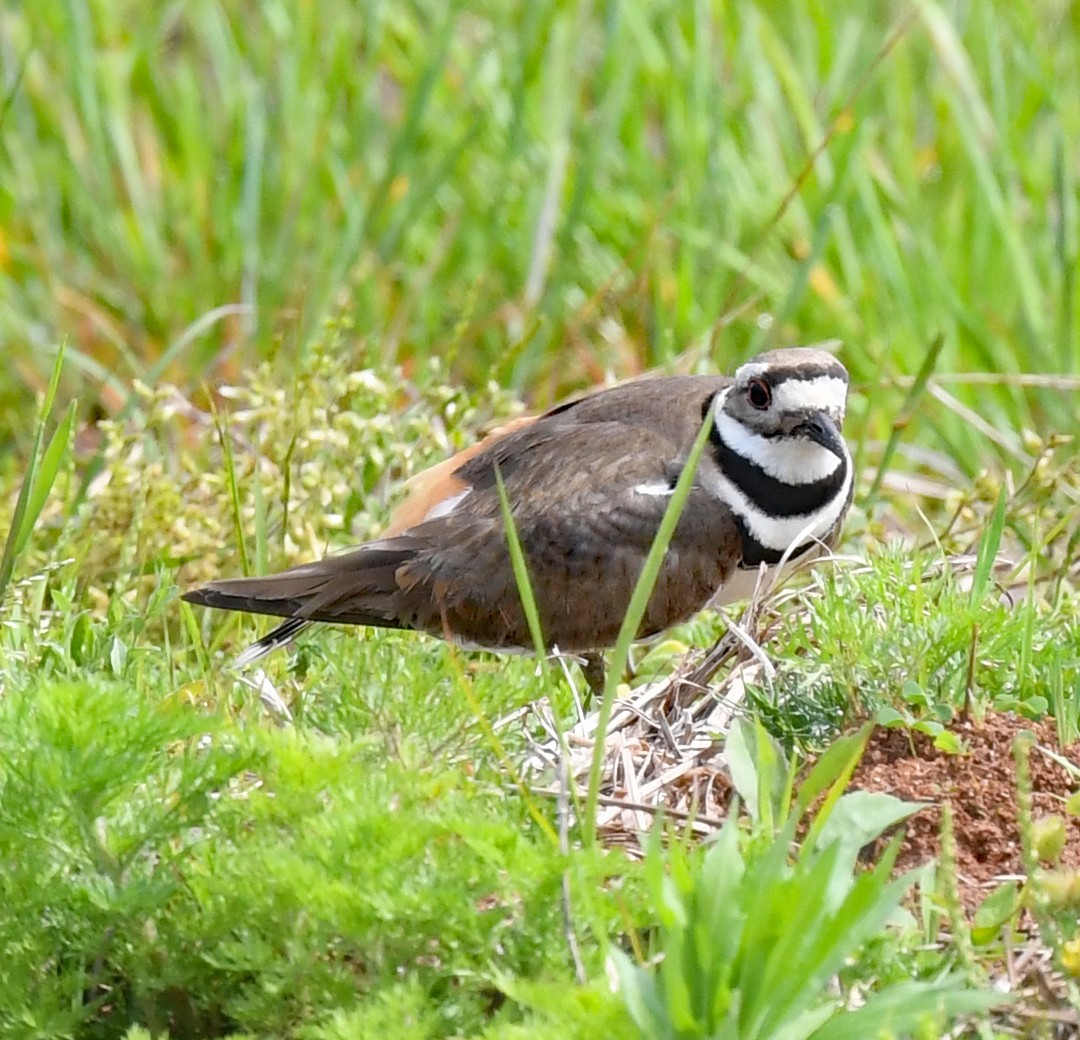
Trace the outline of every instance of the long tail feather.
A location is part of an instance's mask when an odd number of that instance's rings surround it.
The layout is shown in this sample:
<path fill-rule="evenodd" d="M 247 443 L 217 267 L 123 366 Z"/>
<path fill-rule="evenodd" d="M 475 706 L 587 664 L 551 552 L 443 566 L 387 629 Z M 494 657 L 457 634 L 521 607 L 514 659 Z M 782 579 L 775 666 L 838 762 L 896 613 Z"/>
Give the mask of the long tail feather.
<path fill-rule="evenodd" d="M 214 608 L 277 616 L 290 619 L 276 638 L 280 643 L 300 629 L 287 627 L 293 622 L 322 621 L 400 627 L 391 607 L 391 601 L 400 591 L 396 576 L 399 568 L 416 556 L 417 548 L 412 539 L 397 538 L 371 543 L 346 554 L 329 557 L 268 576 L 218 580 L 184 593 L 183 598 L 189 602 Z"/>

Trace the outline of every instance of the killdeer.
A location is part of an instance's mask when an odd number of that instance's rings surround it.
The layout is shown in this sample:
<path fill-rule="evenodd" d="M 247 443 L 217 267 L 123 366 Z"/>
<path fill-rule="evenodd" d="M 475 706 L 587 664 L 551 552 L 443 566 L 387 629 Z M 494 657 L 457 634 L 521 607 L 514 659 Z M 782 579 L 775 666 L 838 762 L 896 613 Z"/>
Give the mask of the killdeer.
<path fill-rule="evenodd" d="M 183 595 L 194 604 L 277 616 L 288 619 L 240 656 L 248 662 L 288 641 L 313 621 L 420 630 L 472 648 L 531 651 L 532 643 L 509 556 L 495 474 L 500 471 L 526 561 L 546 642 L 564 652 L 594 656 L 589 683 L 598 681 L 595 652 L 613 644 L 642 566 L 694 439 L 707 418 L 710 435 L 637 635 L 643 639 L 689 618 L 711 602 L 723 603 L 747 596 L 760 564 L 773 565 L 835 542 L 853 494 L 852 462 L 841 435 L 848 384 L 847 371 L 835 357 L 813 348 L 768 351 L 740 367 L 733 376 L 683 376 L 647 378 L 597 391 L 497 429 L 479 443 L 411 479 L 410 492 L 382 537 L 344 553 L 263 577 L 216 580 Z"/>

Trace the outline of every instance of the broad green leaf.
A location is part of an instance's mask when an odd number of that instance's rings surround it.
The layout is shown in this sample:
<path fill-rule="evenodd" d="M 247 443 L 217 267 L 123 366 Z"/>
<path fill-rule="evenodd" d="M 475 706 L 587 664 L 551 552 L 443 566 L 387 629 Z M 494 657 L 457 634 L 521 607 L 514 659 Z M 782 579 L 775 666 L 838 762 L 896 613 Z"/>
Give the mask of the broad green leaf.
<path fill-rule="evenodd" d="M 905 716 L 892 706 L 884 705 L 877 709 L 875 716 L 877 724 L 884 727 L 888 727 L 903 723 L 905 720 Z"/>
<path fill-rule="evenodd" d="M 753 821 L 759 819 L 758 803 L 759 799 L 759 782 L 755 756 L 753 750 L 755 743 L 753 725 L 751 721 L 740 716 L 733 720 L 724 745 L 724 754 L 735 789 L 746 806 L 748 813 Z"/>
<path fill-rule="evenodd" d="M 888 830 L 925 807 L 922 803 L 907 802 L 883 792 L 860 791 L 847 792 L 838 801 L 829 818 L 816 837 L 816 848 L 823 848 L 835 843 L 843 848 L 852 862 L 864 846 L 880 837 Z"/>
<path fill-rule="evenodd" d="M 650 972 L 638 967 L 622 950 L 612 947 L 608 953 L 609 975 L 613 972 L 617 980 L 619 992 L 633 1021 L 646 1036 L 663 1036 L 662 1027 L 664 1020 L 664 1011 L 653 976 Z"/>
<path fill-rule="evenodd" d="M 836 1015 L 811 1036 L 811 1040 L 872 1040 L 877 1037 L 894 1037 L 922 1030 L 921 1035 L 943 1035 L 939 1028 L 935 1033 L 927 1033 L 928 1028 L 940 1027 L 959 1015 L 983 1012 L 995 1006 L 1011 1002 L 1012 996 L 999 993 L 972 991 L 961 978 L 949 978 L 934 982 L 905 982 L 890 986 L 868 997 L 865 1004 L 857 1010 Z"/>
<path fill-rule="evenodd" d="M 784 1023 L 776 1028 L 767 1039 L 763 1035 L 760 1040 L 805 1040 L 815 1034 L 825 1022 L 838 1013 L 837 1008 L 826 1002 L 823 1006 L 803 1011 L 793 1019 Z"/>
<path fill-rule="evenodd" d="M 745 874 L 745 865 L 739 846 L 739 830 L 735 812 L 729 815 L 716 839 L 705 852 L 699 884 L 699 910 L 692 925 L 698 945 L 697 956 L 704 964 L 710 957 L 721 963 L 734 959 L 742 934 L 744 913 L 739 893 Z"/>
<path fill-rule="evenodd" d="M 980 945 L 993 941 L 1000 933 L 1001 927 L 1015 915 L 1021 907 L 1020 890 L 1016 883 L 1010 881 L 998 886 L 981 902 L 974 914 L 971 933 L 973 942 Z"/>
<path fill-rule="evenodd" d="M 787 765 L 781 748 L 759 721 L 740 717 L 733 720 L 725 745 L 725 754 L 735 789 L 746 804 L 749 816 L 767 832 L 774 831 L 778 821 L 787 817 L 786 808 L 780 804 L 786 784 Z"/>
<path fill-rule="evenodd" d="M 805 811 L 825 790 L 841 779 L 845 786 L 861 758 L 870 735 L 874 728 L 872 723 L 866 723 L 858 731 L 838 738 L 822 753 L 800 786 L 797 797 L 797 805 L 800 811 Z M 885 724 L 879 717 L 879 723 Z"/>

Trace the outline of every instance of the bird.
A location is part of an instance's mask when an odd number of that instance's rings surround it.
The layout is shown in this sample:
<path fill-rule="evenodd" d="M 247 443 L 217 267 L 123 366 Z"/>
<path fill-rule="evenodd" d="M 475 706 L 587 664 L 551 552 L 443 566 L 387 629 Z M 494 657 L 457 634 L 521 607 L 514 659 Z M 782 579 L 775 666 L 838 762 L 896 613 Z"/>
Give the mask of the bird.
<path fill-rule="evenodd" d="M 190 604 L 281 617 L 284 621 L 239 656 L 245 664 L 288 642 L 315 621 L 421 631 L 472 649 L 531 652 L 534 647 L 508 547 L 498 473 L 522 550 L 547 649 L 583 658 L 587 682 L 595 689 L 603 683 L 603 650 L 614 645 L 638 577 L 702 424 L 708 422 L 708 438 L 636 635 L 644 640 L 690 618 L 707 606 L 747 598 L 760 570 L 834 545 L 853 497 L 853 464 L 842 434 L 849 380 L 844 364 L 827 352 L 810 346 L 769 350 L 739 366 L 733 375 L 650 376 L 606 387 L 559 404 L 538 416 L 519 417 L 405 483 L 408 492 L 382 535 L 353 549 L 265 576 L 216 579 L 182 594 Z"/>

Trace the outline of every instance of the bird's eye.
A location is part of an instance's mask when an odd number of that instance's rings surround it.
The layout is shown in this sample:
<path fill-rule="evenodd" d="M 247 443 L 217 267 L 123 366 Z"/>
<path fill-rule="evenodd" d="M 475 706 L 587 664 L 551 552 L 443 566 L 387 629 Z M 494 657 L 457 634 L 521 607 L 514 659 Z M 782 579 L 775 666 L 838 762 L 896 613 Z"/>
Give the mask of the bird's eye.
<path fill-rule="evenodd" d="M 768 384 L 762 379 L 756 378 L 750 381 L 747 392 L 747 399 L 752 407 L 761 410 L 767 409 L 771 403 L 772 398 L 771 389 Z"/>

